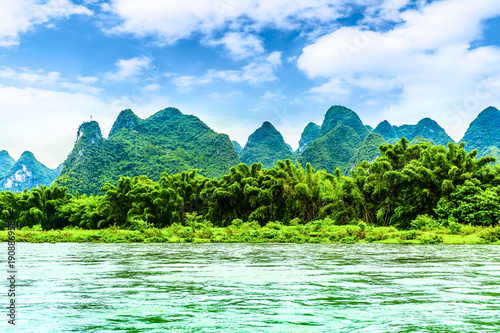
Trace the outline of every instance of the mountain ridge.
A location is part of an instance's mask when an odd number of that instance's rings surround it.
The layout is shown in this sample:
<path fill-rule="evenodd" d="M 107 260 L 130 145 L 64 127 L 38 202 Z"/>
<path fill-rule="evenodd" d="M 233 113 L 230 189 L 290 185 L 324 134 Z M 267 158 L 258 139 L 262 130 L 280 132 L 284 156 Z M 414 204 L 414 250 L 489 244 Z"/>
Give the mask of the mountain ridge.
<path fill-rule="evenodd" d="M 50 186 L 52 183 L 58 176 L 61 170 L 61 165 L 55 169 L 50 169 L 38 161 L 35 157 L 33 153 L 29 151 L 24 151 L 19 159 L 12 164 L 9 169 L 0 175 L 0 191 L 4 191 L 6 190 L 14 192 L 21 192 L 25 189 L 29 189 L 39 187 L 42 185 Z M 2 151 L 4 158 L 6 152 L 9 158 L 10 156 L 6 151 Z"/>

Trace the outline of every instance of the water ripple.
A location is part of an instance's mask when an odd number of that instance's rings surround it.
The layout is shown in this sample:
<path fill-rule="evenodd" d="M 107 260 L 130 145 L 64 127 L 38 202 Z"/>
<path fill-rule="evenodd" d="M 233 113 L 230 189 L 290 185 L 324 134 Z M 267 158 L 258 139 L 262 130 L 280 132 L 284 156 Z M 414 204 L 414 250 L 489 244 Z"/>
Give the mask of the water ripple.
<path fill-rule="evenodd" d="M 500 246 L 412 246 L 369 244 L 64 244 L 38 244 L 20 243 L 19 247 L 18 272 L 18 319 L 17 332 L 314 332 L 497 332 L 500 322 Z"/>

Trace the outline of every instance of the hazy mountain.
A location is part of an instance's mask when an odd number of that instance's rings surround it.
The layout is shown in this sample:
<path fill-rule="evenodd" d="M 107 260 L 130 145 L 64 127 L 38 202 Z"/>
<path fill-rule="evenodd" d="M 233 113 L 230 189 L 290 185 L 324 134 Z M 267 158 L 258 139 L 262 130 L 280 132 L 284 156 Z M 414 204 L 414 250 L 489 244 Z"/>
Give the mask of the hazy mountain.
<path fill-rule="evenodd" d="M 289 147 L 285 142 L 282 136 L 271 123 L 266 121 L 263 125 L 250 135 L 246 144 L 240 154 L 241 163 L 245 163 L 248 165 L 258 162 L 262 163 L 264 168 L 272 168 L 278 160 L 293 159 L 293 154 Z"/>
<path fill-rule="evenodd" d="M 243 149 L 240 144 L 236 141 L 231 141 L 236 152 L 239 154 L 242 150 Z"/>
<path fill-rule="evenodd" d="M 51 169 L 39 162 L 31 152 L 25 151 L 21 156 L 0 178 L 0 190 L 6 190 L 14 192 L 20 192 L 25 189 L 29 189 L 39 187 L 42 185 L 50 186 L 51 184 L 61 171 L 61 167 L 55 169 Z M 4 152 L 1 157 L 3 157 L 2 161 L 5 160 L 9 161 L 9 155 L 6 159 Z"/>
<path fill-rule="evenodd" d="M 239 163 L 239 158 L 228 136 L 224 134 L 216 133 L 195 116 L 182 114 L 177 108 L 167 108 L 144 120 L 138 117 L 130 110 L 125 110 L 120 113 L 111 130 L 108 139 L 103 138 L 98 123 L 94 121 L 82 124 L 78 131 L 76 144 L 66 160 L 60 176 L 56 181 L 57 185 L 66 186 L 72 191 L 77 191 L 88 193 L 99 193 L 100 189 L 105 182 L 114 182 L 121 176 L 129 176 L 146 175 L 152 179 L 159 180 L 163 171 L 172 174 L 194 169 L 198 169 L 200 174 L 210 177 L 219 177 L 227 173 L 230 167 Z"/>
<path fill-rule="evenodd" d="M 319 134 L 320 128 L 320 126 L 312 122 L 309 122 L 302 133 L 301 138 L 299 142 L 299 147 L 296 153 L 300 153 L 304 151 L 313 141 L 317 139 Z"/>
<path fill-rule="evenodd" d="M 15 160 L 11 157 L 7 151 L 3 150 L 1 151 L 0 152 L 0 179 L 4 176 L 7 171 L 15 164 Z"/>

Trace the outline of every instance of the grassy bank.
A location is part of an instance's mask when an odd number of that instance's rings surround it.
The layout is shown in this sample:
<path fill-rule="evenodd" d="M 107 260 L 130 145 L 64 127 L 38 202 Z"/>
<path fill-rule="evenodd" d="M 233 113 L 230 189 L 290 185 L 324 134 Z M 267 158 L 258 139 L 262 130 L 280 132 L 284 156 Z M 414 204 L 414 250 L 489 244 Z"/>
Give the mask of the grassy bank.
<path fill-rule="evenodd" d="M 39 225 L 32 228 L 24 228 L 16 230 L 16 242 L 46 243 L 69 242 L 97 242 L 112 243 L 135 242 L 160 243 L 223 243 L 227 242 L 250 243 L 276 242 L 287 243 L 373 243 L 408 244 L 500 244 L 500 226 L 494 227 L 483 227 L 467 225 L 455 225 L 451 228 L 442 226 L 426 227 L 416 230 L 399 230 L 393 227 L 378 227 L 367 225 L 363 222 L 349 225 L 335 225 L 330 219 L 308 222 L 304 225 L 284 225 L 278 222 L 270 222 L 261 228 L 257 223 L 243 222 L 236 220 L 230 226 L 223 228 L 214 227 L 210 222 L 194 222 L 187 226 L 175 224 L 167 228 L 159 229 L 141 223 L 136 230 L 125 230 L 114 227 L 100 230 L 84 230 L 77 227 L 67 227 L 62 230 L 55 230 L 43 231 Z M 0 231 L 0 241 L 6 242 L 8 238 L 7 231 Z"/>

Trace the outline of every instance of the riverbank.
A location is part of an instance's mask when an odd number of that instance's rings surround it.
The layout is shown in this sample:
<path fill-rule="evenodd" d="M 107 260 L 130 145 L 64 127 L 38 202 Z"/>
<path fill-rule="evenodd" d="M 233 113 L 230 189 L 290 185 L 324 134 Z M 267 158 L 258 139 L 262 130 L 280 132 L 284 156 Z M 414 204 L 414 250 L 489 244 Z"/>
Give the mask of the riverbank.
<path fill-rule="evenodd" d="M 442 226 L 431 228 L 427 227 L 417 230 L 399 230 L 393 227 L 378 227 L 367 225 L 363 222 L 351 225 L 334 225 L 327 220 L 311 221 L 304 225 L 284 225 L 278 222 L 270 222 L 262 227 L 255 223 L 236 222 L 225 228 L 213 227 L 211 223 L 192 223 L 188 226 L 174 224 L 167 228 L 160 229 L 144 225 L 138 230 L 126 230 L 114 227 L 98 230 L 86 230 L 75 227 L 67 227 L 61 230 L 51 230 L 45 231 L 38 225 L 31 228 L 23 228 L 16 231 L 16 242 L 45 243 L 74 242 L 135 243 L 143 242 L 152 243 L 262 243 L 270 242 L 277 243 L 376 243 L 399 244 L 500 244 L 500 227 L 485 227 L 466 225 L 455 226 L 451 228 Z M 8 231 L 0 231 L 0 241 L 4 242 L 8 241 Z"/>

